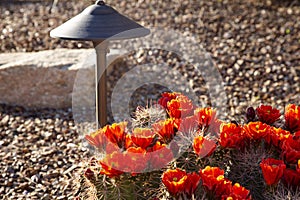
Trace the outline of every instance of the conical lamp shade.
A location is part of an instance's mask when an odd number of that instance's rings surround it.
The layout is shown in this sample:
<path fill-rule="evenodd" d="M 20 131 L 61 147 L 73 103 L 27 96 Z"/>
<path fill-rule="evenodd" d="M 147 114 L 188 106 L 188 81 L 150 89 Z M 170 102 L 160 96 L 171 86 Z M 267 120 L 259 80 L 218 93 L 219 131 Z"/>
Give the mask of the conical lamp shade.
<path fill-rule="evenodd" d="M 109 6 L 105 5 L 103 1 L 99 1 L 94 5 L 88 7 L 81 13 L 50 32 L 50 36 L 56 38 L 66 39 L 73 40 L 88 40 L 95 41 L 104 40 L 109 38 L 113 40 L 122 39 L 127 39 L 145 36 L 151 32 L 147 29 L 135 22 L 117 12 L 116 10 Z"/>

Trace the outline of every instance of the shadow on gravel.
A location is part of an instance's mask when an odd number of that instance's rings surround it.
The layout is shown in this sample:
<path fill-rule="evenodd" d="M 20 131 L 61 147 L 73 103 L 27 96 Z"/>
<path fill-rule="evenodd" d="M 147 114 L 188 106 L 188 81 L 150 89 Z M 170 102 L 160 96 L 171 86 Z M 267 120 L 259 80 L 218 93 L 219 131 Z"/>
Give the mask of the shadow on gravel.
<path fill-rule="evenodd" d="M 9 115 L 15 117 L 19 117 L 21 116 L 25 118 L 37 118 L 44 119 L 53 118 L 57 118 L 72 119 L 72 114 L 71 109 L 52 109 L 48 108 L 38 109 L 28 109 L 23 107 L 17 106 L 13 106 L 4 104 L 0 104 L 0 114 Z M 1 116 L 0 118 L 1 120 Z"/>

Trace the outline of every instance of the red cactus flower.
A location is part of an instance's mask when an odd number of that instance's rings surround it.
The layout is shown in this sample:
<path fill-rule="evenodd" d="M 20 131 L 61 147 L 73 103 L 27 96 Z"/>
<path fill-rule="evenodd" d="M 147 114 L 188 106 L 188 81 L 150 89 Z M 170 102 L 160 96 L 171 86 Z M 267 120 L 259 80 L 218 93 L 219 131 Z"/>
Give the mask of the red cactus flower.
<path fill-rule="evenodd" d="M 299 141 L 300 141 L 300 131 L 298 131 L 293 134 L 293 139 Z"/>
<path fill-rule="evenodd" d="M 124 151 L 125 152 L 115 151 L 110 154 L 106 154 L 105 158 L 100 161 L 101 167 L 102 165 L 102 169 L 100 172 L 101 174 L 105 174 L 109 176 L 110 177 L 114 177 L 119 175 L 123 173 L 124 172 L 136 173 L 140 173 L 145 171 L 147 167 L 149 159 L 146 154 L 146 150 L 145 150 L 140 147 L 131 147 Z"/>
<path fill-rule="evenodd" d="M 282 179 L 283 183 L 287 186 L 294 188 L 300 187 L 300 173 L 294 170 L 290 169 L 285 169 L 284 172 Z"/>
<path fill-rule="evenodd" d="M 240 185 L 239 183 L 235 183 L 232 187 L 231 189 L 231 193 L 228 195 L 224 195 L 223 194 L 222 199 L 231 200 L 250 200 L 252 199 L 250 193 L 250 191 L 245 188 L 241 186 Z"/>
<path fill-rule="evenodd" d="M 126 172 L 136 173 L 140 173 L 145 171 L 147 169 L 148 165 L 149 157 L 146 153 L 146 150 L 140 147 L 130 147 L 123 153 L 124 159 L 123 157 L 124 163 L 123 162 L 121 166 L 122 166 L 122 170 Z"/>
<path fill-rule="evenodd" d="M 169 169 L 163 173 L 162 177 L 162 181 L 167 188 L 169 192 L 172 196 L 176 196 L 181 193 L 185 193 L 190 198 L 197 188 L 200 181 L 200 175 L 194 172 L 192 173 L 187 173 L 184 171 L 177 168 L 173 170 Z"/>
<path fill-rule="evenodd" d="M 251 122 L 244 126 L 244 131 L 245 129 L 246 134 L 250 139 L 257 140 L 263 139 L 269 132 L 270 126 L 261 122 Z"/>
<path fill-rule="evenodd" d="M 194 138 L 193 145 L 194 152 L 200 156 L 202 158 L 208 156 L 209 156 L 213 153 L 217 146 L 215 142 L 207 139 L 202 136 L 198 136 Z"/>
<path fill-rule="evenodd" d="M 177 168 L 178 169 L 171 170 L 173 169 L 169 169 L 164 172 L 162 176 L 162 181 L 163 183 L 166 187 L 168 191 L 172 196 L 176 196 L 184 192 L 185 188 L 185 183 L 188 177 L 186 172 L 181 170 Z"/>
<path fill-rule="evenodd" d="M 286 166 L 282 160 L 278 160 L 271 158 L 267 158 L 269 159 L 263 159 L 261 163 L 260 164 L 263 174 L 263 176 L 267 185 L 273 185 L 278 183 L 281 178 L 286 167 Z"/>
<path fill-rule="evenodd" d="M 176 92 L 172 93 L 166 92 L 162 94 L 162 96 L 158 101 L 159 104 L 165 108 L 167 108 L 167 103 L 173 99 L 176 99 L 176 97 L 182 95 L 179 93 L 174 93 Z"/>
<path fill-rule="evenodd" d="M 176 127 L 175 120 L 176 119 L 170 118 L 168 119 L 159 121 L 159 122 L 152 124 L 152 125 L 154 132 L 158 134 L 165 143 L 167 143 L 172 140 L 175 134 L 176 130 L 175 125 Z"/>
<path fill-rule="evenodd" d="M 225 176 L 221 175 L 217 177 L 217 182 L 215 190 L 215 196 L 218 197 L 222 197 L 223 195 L 230 194 L 232 187 L 232 182 L 229 180 L 223 177 Z"/>
<path fill-rule="evenodd" d="M 209 127 L 207 131 L 216 135 L 219 135 L 220 133 L 220 128 L 222 123 L 224 123 L 223 121 L 216 118 L 211 122 L 211 125 L 210 123 Z"/>
<path fill-rule="evenodd" d="M 299 131 L 300 129 L 300 106 L 296 106 L 295 104 L 289 104 L 287 107 L 286 105 L 284 117 L 285 119 L 285 125 L 287 128 L 289 130 L 293 132 Z"/>
<path fill-rule="evenodd" d="M 215 110 L 211 108 L 197 108 L 194 112 L 194 113 L 197 118 L 197 119 L 199 126 L 203 127 L 207 127 L 215 120 L 216 116 L 216 110 Z"/>
<path fill-rule="evenodd" d="M 220 137 L 219 141 L 220 145 L 224 148 L 237 148 L 241 147 L 241 143 L 243 142 L 244 138 L 244 133 L 242 127 L 233 123 L 224 123 L 221 125 L 220 132 Z"/>
<path fill-rule="evenodd" d="M 272 124 L 276 121 L 278 120 L 281 115 L 279 110 L 276 109 L 271 106 L 267 105 L 260 105 L 256 110 L 257 115 L 259 120 L 264 123 L 271 125 Z"/>
<path fill-rule="evenodd" d="M 167 103 L 167 111 L 170 117 L 177 118 L 177 119 L 186 117 L 193 114 L 194 105 L 193 105 L 192 101 L 185 96 L 181 95 L 183 96 L 177 96 L 177 98 L 175 99 L 173 99 Z"/>
<path fill-rule="evenodd" d="M 164 167 L 170 162 L 174 159 L 174 157 L 172 151 L 168 148 L 166 144 L 162 144 L 159 142 L 157 142 L 152 148 L 148 150 L 149 162 L 149 168 L 154 169 L 160 169 Z"/>
<path fill-rule="evenodd" d="M 108 142 L 106 146 L 106 147 L 105 153 L 108 154 L 112 154 L 112 153 L 121 151 L 121 150 L 117 145 L 110 142 Z"/>
<path fill-rule="evenodd" d="M 281 148 L 284 141 L 292 137 L 292 134 L 288 131 L 281 129 L 282 128 L 271 127 L 269 134 L 268 133 L 265 137 L 265 141 L 269 144 L 271 144 L 277 147 Z"/>
<path fill-rule="evenodd" d="M 147 128 L 135 128 L 133 131 L 132 135 L 130 136 L 132 141 L 135 145 L 144 149 L 148 148 L 153 142 L 155 137 L 155 135 L 152 131 L 151 129 Z"/>
<path fill-rule="evenodd" d="M 203 169 L 199 171 L 202 181 L 203 186 L 208 190 L 210 191 L 214 191 L 218 182 L 217 177 L 220 176 L 224 176 L 224 171 L 217 167 L 212 167 L 208 166 Z"/>
<path fill-rule="evenodd" d="M 123 148 L 125 147 L 126 139 L 126 134 L 127 136 L 126 130 L 127 126 L 127 122 L 122 122 L 118 123 L 115 123 L 111 125 L 108 125 L 103 128 L 103 132 L 104 132 L 106 136 L 109 140 L 110 141 L 115 144 L 121 148 Z"/>
<path fill-rule="evenodd" d="M 188 134 L 194 131 L 198 130 L 198 124 L 196 116 L 192 115 L 194 116 L 190 116 L 180 119 L 176 120 L 176 126 L 177 126 L 179 131 L 186 135 L 190 135 Z"/>
<path fill-rule="evenodd" d="M 125 139 L 124 149 L 126 150 L 127 149 L 134 146 L 134 143 L 133 142 L 130 134 L 126 134 Z"/>
<path fill-rule="evenodd" d="M 189 196 L 187 197 L 191 197 L 194 193 L 196 190 L 199 184 L 201 178 L 200 175 L 194 172 L 192 173 L 187 174 L 187 179 L 185 183 L 185 193 Z"/>
<path fill-rule="evenodd" d="M 246 200 L 251 199 L 250 192 L 250 191 L 245 188 L 241 186 L 240 185 L 239 183 L 235 183 L 233 187 L 232 188 L 232 194 L 233 194 L 239 198 L 241 199 L 245 199 Z"/>
<path fill-rule="evenodd" d="M 99 150 L 101 151 L 105 150 L 107 142 L 107 140 L 106 136 L 103 131 L 104 130 L 100 129 L 94 132 L 89 135 L 86 135 L 85 138 L 89 143 L 91 145 L 95 147 Z"/>
<path fill-rule="evenodd" d="M 120 176 L 120 175 L 124 173 L 124 172 L 120 170 L 122 168 L 121 164 L 125 162 L 124 157 L 122 153 L 118 152 L 115 152 L 111 154 L 107 154 L 105 158 L 99 162 L 102 168 L 100 171 L 100 174 L 104 174 L 111 178 Z"/>
<path fill-rule="evenodd" d="M 286 162 L 295 164 L 300 158 L 300 140 L 296 138 L 290 137 L 283 142 L 282 149 L 282 155 Z"/>
<path fill-rule="evenodd" d="M 147 149 L 147 152 L 151 152 L 156 151 L 163 148 L 167 147 L 167 145 L 158 140 L 157 140 L 154 145 Z"/>

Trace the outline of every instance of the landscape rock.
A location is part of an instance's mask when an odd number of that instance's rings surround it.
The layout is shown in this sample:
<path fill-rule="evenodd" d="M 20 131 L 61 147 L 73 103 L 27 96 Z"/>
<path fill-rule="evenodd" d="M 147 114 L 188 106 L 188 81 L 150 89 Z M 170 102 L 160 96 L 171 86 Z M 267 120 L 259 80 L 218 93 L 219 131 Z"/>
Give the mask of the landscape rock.
<path fill-rule="evenodd" d="M 28 108 L 67 108 L 72 106 L 72 93 L 77 73 L 85 74 L 83 82 L 85 83 L 84 87 L 78 89 L 79 85 L 76 86 L 77 92 L 82 90 L 89 94 L 94 93 L 94 72 L 96 57 L 94 50 L 90 49 L 71 50 L 67 49 L 58 49 L 29 53 L 8 53 L 0 54 L 0 103 L 22 106 Z M 107 60 L 110 62 L 119 51 L 111 50 Z M 86 101 L 84 97 L 87 97 L 82 94 L 82 99 L 76 101 Z M 83 102 L 78 102 L 78 104 L 82 105 L 86 104 Z"/>

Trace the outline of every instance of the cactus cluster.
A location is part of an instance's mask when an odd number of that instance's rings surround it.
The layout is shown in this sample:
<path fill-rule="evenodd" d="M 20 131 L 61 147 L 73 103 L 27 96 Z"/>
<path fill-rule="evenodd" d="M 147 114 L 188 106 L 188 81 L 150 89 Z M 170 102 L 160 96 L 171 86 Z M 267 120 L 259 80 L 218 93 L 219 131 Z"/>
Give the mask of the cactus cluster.
<path fill-rule="evenodd" d="M 216 110 L 209 108 L 198 108 L 184 95 L 177 93 L 164 93 L 158 103 L 145 108 L 139 107 L 134 114 L 132 121 L 108 125 L 85 137 L 88 142 L 102 153 L 101 157 L 93 158 L 82 171 L 80 179 L 80 190 L 76 193 L 78 199 L 187 199 L 260 199 L 299 199 L 300 177 L 300 106 L 288 105 L 284 115 L 284 120 L 280 119 L 281 114 L 277 109 L 263 105 L 256 109 L 252 108 L 246 112 L 247 124 L 240 125 L 234 122 L 226 122 L 218 120 Z"/>

